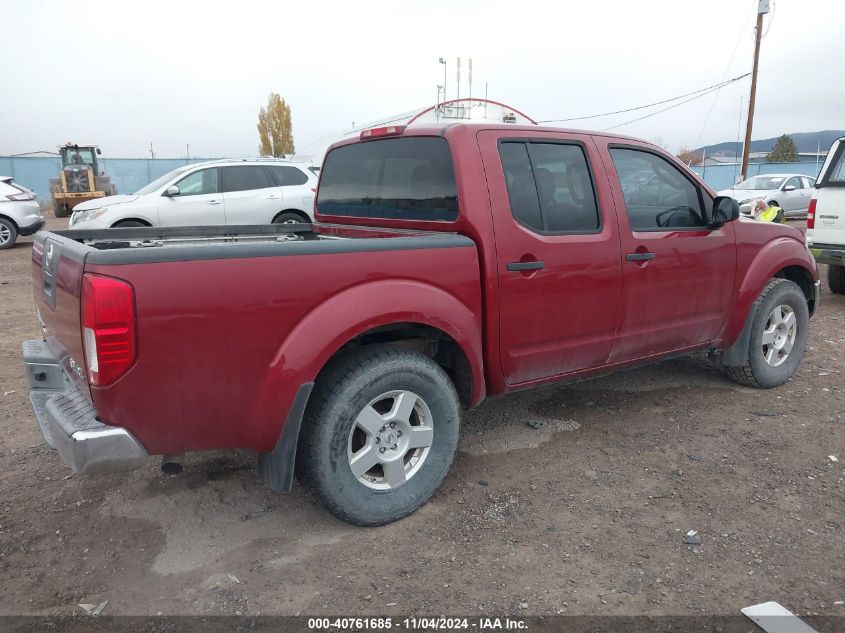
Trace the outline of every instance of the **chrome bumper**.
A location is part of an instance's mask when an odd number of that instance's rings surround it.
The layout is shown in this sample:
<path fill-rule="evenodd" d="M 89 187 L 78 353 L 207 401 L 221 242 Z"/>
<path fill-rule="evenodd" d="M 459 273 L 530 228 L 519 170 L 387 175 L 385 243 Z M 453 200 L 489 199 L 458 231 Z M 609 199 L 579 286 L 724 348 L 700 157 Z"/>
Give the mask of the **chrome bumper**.
<path fill-rule="evenodd" d="M 75 473 L 84 474 L 105 473 L 139 468 L 145 464 L 148 452 L 125 428 L 106 425 L 99 421 L 88 395 L 73 385 L 65 374 L 61 361 L 45 341 L 32 340 L 23 342 L 22 353 L 30 386 L 30 400 L 41 431 L 48 446 L 57 450 Z"/>

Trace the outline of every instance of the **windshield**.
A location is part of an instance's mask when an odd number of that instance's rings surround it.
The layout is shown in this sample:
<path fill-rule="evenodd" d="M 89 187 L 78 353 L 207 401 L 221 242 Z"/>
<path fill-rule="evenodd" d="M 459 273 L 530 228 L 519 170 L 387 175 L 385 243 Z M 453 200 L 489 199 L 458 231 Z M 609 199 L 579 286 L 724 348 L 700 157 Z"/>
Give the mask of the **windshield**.
<path fill-rule="evenodd" d="M 135 192 L 134 195 L 143 195 L 151 193 L 162 187 L 165 183 L 181 174 L 189 169 L 190 166 L 183 166 L 185 167 L 178 168 L 161 176 Z"/>
<path fill-rule="evenodd" d="M 756 190 L 754 191 L 773 190 L 778 189 L 786 178 L 782 176 L 755 176 L 744 181 L 735 186 L 735 189 L 744 190 Z"/>
<path fill-rule="evenodd" d="M 93 150 L 90 148 L 81 148 L 77 149 L 73 148 L 67 148 L 62 150 L 63 165 L 94 165 L 94 159 Z"/>

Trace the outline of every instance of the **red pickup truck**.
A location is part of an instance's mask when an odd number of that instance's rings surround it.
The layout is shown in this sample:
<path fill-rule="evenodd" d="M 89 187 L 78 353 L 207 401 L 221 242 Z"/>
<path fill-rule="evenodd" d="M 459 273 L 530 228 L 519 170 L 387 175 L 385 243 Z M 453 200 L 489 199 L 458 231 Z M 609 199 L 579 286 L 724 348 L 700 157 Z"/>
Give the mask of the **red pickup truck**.
<path fill-rule="evenodd" d="M 151 454 L 165 455 L 165 465 L 174 469 L 185 451 L 237 448 L 257 450 L 259 477 L 274 490 L 289 491 L 295 471 L 337 517 L 361 525 L 383 524 L 407 515 L 425 503 L 447 475 L 458 445 L 461 409 L 478 405 L 485 397 L 558 381 L 569 381 L 700 350 L 716 353 L 732 379 L 762 389 L 784 383 L 800 364 L 819 290 L 817 269 L 798 229 L 739 218 L 735 200 L 719 197 L 682 164 L 658 147 L 630 138 L 591 132 L 507 125 L 455 125 L 377 128 L 332 147 L 324 161 L 316 201 L 316 225 L 147 228 L 38 232 L 33 248 L 33 289 L 45 337 L 22 345 L 33 406 L 46 441 L 80 474 L 140 467 Z"/>

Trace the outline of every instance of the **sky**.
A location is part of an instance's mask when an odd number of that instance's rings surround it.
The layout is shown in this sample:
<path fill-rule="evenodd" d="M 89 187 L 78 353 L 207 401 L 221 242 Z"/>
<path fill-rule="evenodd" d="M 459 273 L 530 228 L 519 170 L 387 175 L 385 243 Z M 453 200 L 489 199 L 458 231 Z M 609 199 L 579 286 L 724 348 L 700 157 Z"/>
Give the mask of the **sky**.
<path fill-rule="evenodd" d="M 473 93 L 502 101 L 538 120 L 583 116 L 651 103 L 703 88 L 751 71 L 757 0 L 449 1 L 349 1 L 290 2 L 277 0 L 203 1 L 92 1 L 4 0 L 0 58 L 0 155 L 52 149 L 67 141 L 99 144 L 107 157 L 148 157 L 151 142 L 157 157 L 244 157 L 258 154 L 257 114 L 271 92 L 278 92 L 291 107 L 296 148 L 301 152 L 350 127 L 434 104 L 444 74 L 438 58 L 447 58 L 447 97 L 456 97 L 456 57 L 463 57 L 462 97 L 467 94 L 466 63 L 473 57 Z M 785 133 L 845 128 L 845 76 L 838 64 L 845 58 L 845 4 L 837 0 L 771 0 L 772 12 L 765 18 L 753 136 L 760 139 Z M 746 78 L 714 93 L 615 131 L 660 143 L 670 151 L 735 139 L 744 123 L 751 79 Z M 567 124 L 600 130 L 649 113 L 655 109 Z"/>

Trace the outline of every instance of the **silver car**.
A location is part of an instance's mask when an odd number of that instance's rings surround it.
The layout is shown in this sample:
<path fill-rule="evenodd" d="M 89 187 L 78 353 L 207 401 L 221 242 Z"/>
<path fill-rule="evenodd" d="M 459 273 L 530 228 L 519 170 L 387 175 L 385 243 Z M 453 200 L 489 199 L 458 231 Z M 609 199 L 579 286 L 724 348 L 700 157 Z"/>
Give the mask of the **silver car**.
<path fill-rule="evenodd" d="M 754 207 L 752 203 L 762 199 L 768 206 L 776 206 L 783 209 L 787 217 L 806 217 L 816 178 L 800 174 L 765 174 L 751 177 L 739 183 L 733 188 L 719 191 L 717 195 L 734 197 L 741 206 L 746 205 L 749 209 Z"/>
<path fill-rule="evenodd" d="M 37 194 L 14 182 L 12 177 L 0 176 L 0 250 L 11 248 L 15 243 L 19 235 L 25 236 L 33 234 L 44 226 L 44 217 L 39 204 L 36 200 Z"/>

